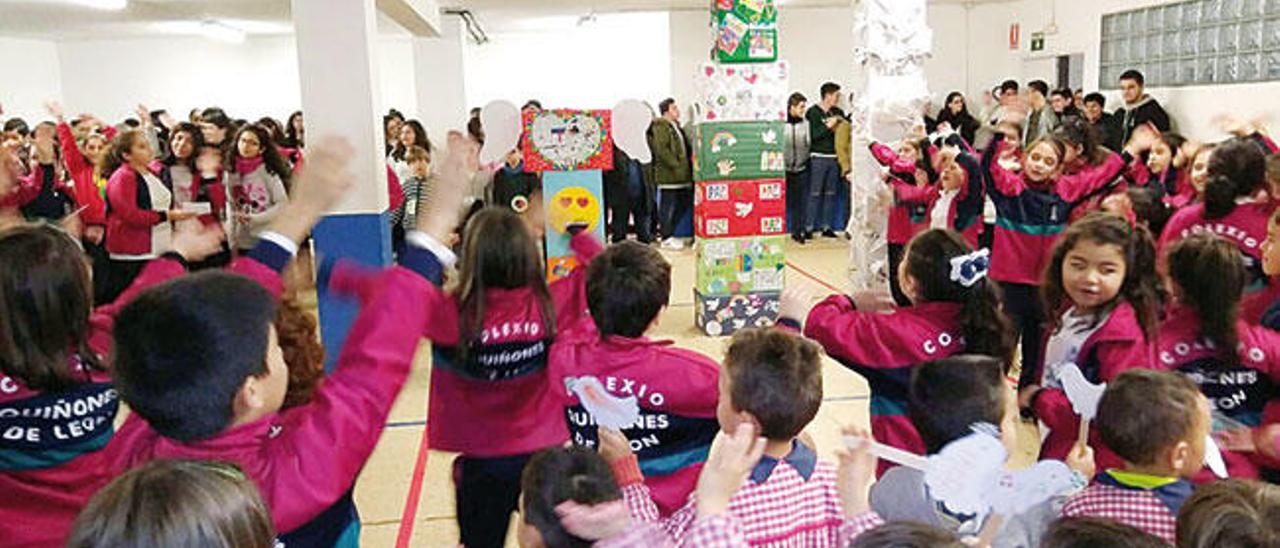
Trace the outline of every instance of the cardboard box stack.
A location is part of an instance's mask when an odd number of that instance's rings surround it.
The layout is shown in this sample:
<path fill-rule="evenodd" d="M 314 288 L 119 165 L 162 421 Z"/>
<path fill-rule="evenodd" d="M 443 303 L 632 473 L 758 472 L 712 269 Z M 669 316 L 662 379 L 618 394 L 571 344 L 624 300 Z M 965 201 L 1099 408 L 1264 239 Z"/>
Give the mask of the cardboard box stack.
<path fill-rule="evenodd" d="M 777 12 L 773 0 L 713 0 L 712 16 L 717 32 L 714 61 L 703 65 L 695 76 L 694 176 L 695 182 L 694 217 L 696 244 L 695 324 L 710 336 L 727 335 L 744 328 L 770 326 L 777 318 L 780 293 L 784 284 L 785 256 L 785 168 L 783 154 L 783 127 L 786 117 L 788 92 L 787 63 L 777 60 L 776 25 Z"/>

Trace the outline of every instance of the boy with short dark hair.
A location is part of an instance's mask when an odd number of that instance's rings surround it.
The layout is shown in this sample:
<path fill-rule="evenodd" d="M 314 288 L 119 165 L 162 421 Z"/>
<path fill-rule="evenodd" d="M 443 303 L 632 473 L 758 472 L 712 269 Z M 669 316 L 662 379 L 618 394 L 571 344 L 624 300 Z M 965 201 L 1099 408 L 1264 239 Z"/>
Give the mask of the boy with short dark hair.
<path fill-rule="evenodd" d="M 151 289 L 129 304 L 117 317 L 114 373 L 122 398 L 134 411 L 112 442 L 113 469 L 120 471 L 158 458 L 207 459 L 234 462 L 258 485 L 283 543 L 292 546 L 349 545 L 358 541 L 359 522 L 351 496 L 354 481 L 378 440 L 390 408 L 406 379 L 428 314 L 425 298 L 430 282 L 399 267 L 382 274 L 377 290 L 363 293 L 364 307 L 350 330 L 335 370 L 307 404 L 280 412 L 289 378 L 274 327 L 274 294 L 250 278 L 222 272 L 200 273 Z M 307 165 L 298 180 L 295 197 L 257 245 L 268 250 L 261 261 L 284 266 L 317 219 L 344 194 L 354 177 L 347 171 L 349 148 L 339 142 L 322 142 L 309 149 Z"/>
<path fill-rule="evenodd" d="M 718 366 L 712 359 L 693 351 L 672 347 L 671 341 L 650 339 L 645 336 L 656 324 L 670 297 L 671 267 L 657 250 L 630 240 L 611 245 L 587 267 L 586 298 L 592 321 L 584 321 L 558 336 L 549 352 L 550 379 L 559 387 L 565 387 L 564 380 L 595 376 L 609 393 L 621 397 L 635 396 L 641 412 L 638 422 L 622 431 L 636 451 L 647 482 L 662 513 L 667 515 L 684 505 L 693 489 L 711 443 L 719 429 L 716 419 Z M 565 417 L 574 443 L 596 446 L 596 425 L 575 394 L 566 390 Z"/>
<path fill-rule="evenodd" d="M 969 354 L 953 356 L 920 364 L 912 371 L 907 407 L 907 415 L 919 433 L 929 455 L 935 454 L 948 444 L 973 433 L 972 425 L 983 423 L 999 426 L 1004 444 L 1011 452 L 1015 443 L 1012 439 L 1014 413 L 1009 412 L 1011 398 L 1005 385 L 1000 360 L 991 357 Z M 975 533 L 981 524 L 968 522 L 976 516 L 959 516 L 945 512 L 924 486 L 924 472 L 899 465 L 888 470 L 873 487 L 870 494 L 872 508 L 887 521 L 909 520 L 940 527 L 953 531 Z"/>
<path fill-rule="evenodd" d="M 657 523 L 670 539 L 696 546 L 719 545 L 709 542 L 733 539 L 744 545 L 773 545 L 821 547 L 845 546 L 856 534 L 881 522 L 878 517 L 852 505 L 842 507 L 842 496 L 854 499 L 838 485 L 835 465 L 817 459 L 815 451 L 796 438 L 816 415 L 822 399 L 821 349 L 814 343 L 779 329 L 752 330 L 737 332 L 726 355 L 719 385 L 718 421 L 726 435 L 736 437 L 742 428 L 763 438 L 763 455 L 748 471 L 745 484 L 727 499 L 714 501 L 694 496 L 674 515 Z M 606 454 L 633 518 L 640 522 L 658 522 L 658 516 L 633 457 Z M 875 466 L 874 459 L 860 465 L 868 481 Z M 706 535 L 694 529 L 716 530 L 717 534 Z"/>
<path fill-rule="evenodd" d="M 1063 517 L 1081 516 L 1110 518 L 1135 527 L 1172 543 L 1175 539 L 1176 517 L 1183 502 L 1192 494 L 1193 486 L 1187 479 L 1203 469 L 1206 438 L 1209 434 L 1211 422 L 1209 404 L 1194 383 L 1178 373 L 1143 369 L 1125 371 L 1109 384 L 1099 404 L 1094 424 L 1105 444 L 1126 462 L 1123 470 L 1109 469 L 1098 474 L 1090 486 L 1070 499 L 1062 510 Z"/>

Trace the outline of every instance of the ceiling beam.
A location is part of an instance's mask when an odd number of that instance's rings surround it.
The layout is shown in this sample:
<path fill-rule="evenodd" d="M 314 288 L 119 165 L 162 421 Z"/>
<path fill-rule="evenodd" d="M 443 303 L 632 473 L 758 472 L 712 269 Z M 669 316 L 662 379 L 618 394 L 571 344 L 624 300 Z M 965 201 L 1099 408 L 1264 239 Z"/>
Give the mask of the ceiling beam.
<path fill-rule="evenodd" d="M 442 35 L 441 17 L 438 0 L 377 0 L 376 5 L 379 10 L 415 36 L 424 37 L 438 37 Z"/>

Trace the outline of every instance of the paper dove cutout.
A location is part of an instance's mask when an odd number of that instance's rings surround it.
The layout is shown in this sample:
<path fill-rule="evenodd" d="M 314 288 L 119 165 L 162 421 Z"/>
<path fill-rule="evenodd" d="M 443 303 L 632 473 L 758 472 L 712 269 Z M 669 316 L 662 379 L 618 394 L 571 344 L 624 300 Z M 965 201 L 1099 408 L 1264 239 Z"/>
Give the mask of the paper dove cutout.
<path fill-rule="evenodd" d="M 523 130 L 520 111 L 515 105 L 507 101 L 493 101 L 484 106 L 480 115 L 481 124 L 485 134 L 485 140 L 480 153 L 480 163 L 490 163 L 504 159 L 509 152 L 517 147 Z"/>
<path fill-rule="evenodd" d="M 1092 420 L 1096 417 L 1098 405 L 1106 387 L 1106 383 L 1094 384 L 1086 379 L 1077 365 L 1073 363 L 1068 363 L 1060 366 L 1056 372 L 1056 376 L 1062 387 L 1075 412 L 1085 420 Z"/>
<path fill-rule="evenodd" d="M 1007 452 L 999 438 L 981 430 L 950 443 L 938 453 L 929 457 L 924 480 L 932 496 L 943 503 L 946 508 L 955 514 L 986 514 L 992 506 L 988 498 L 1000 481 L 1007 456 Z"/>
<path fill-rule="evenodd" d="M 1009 516 L 1020 514 L 1060 493 L 1064 492 L 1074 486 L 1072 470 L 1062 461 L 1052 460 L 1043 460 L 1028 468 L 1010 472 L 1004 472 L 994 490 L 988 498 L 995 513 Z"/>
<path fill-rule="evenodd" d="M 960 514 L 975 514 L 981 516 L 988 514 L 1017 515 L 1074 486 L 1073 473 L 1062 461 L 1042 461 L 1031 467 L 1017 471 L 1005 471 L 1004 465 L 1008 455 L 993 425 L 978 424 L 971 435 L 948 444 L 941 452 L 928 458 L 872 441 L 850 436 L 845 437 L 845 445 L 852 449 L 869 442 L 869 449 L 876 457 L 925 472 L 925 482 L 933 498 L 942 502 L 950 511 Z"/>
<path fill-rule="evenodd" d="M 653 120 L 653 113 L 647 105 L 639 100 L 625 99 L 617 104 L 613 109 L 612 124 L 612 137 L 616 146 L 632 158 L 643 163 L 652 162 L 652 154 L 648 144 L 646 133 Z"/>
<path fill-rule="evenodd" d="M 598 379 L 592 376 L 564 378 L 566 389 L 576 395 L 583 406 L 599 425 L 610 429 L 619 431 L 632 426 L 639 418 L 640 413 L 636 397 L 634 395 L 623 398 L 614 396 L 608 393 Z"/>
<path fill-rule="evenodd" d="M 1212 435 L 1207 435 L 1205 442 L 1205 457 L 1204 455 L 1205 464 L 1214 474 L 1220 478 L 1228 478 L 1228 473 L 1226 465 L 1220 450 Z"/>

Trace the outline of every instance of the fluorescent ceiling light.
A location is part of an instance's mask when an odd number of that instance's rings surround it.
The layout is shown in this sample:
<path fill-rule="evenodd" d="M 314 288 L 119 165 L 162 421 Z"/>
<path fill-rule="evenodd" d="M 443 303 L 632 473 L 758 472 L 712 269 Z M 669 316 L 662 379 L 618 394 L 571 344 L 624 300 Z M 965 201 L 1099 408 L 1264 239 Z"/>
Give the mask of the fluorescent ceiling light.
<path fill-rule="evenodd" d="M 127 6 L 127 0 L 66 0 L 71 3 L 101 10 L 105 10 L 116 11 L 125 9 Z"/>
<path fill-rule="evenodd" d="M 246 39 L 246 32 L 239 28 L 214 20 L 205 20 L 200 24 L 199 31 L 201 35 L 211 39 L 236 44 L 243 43 Z"/>

